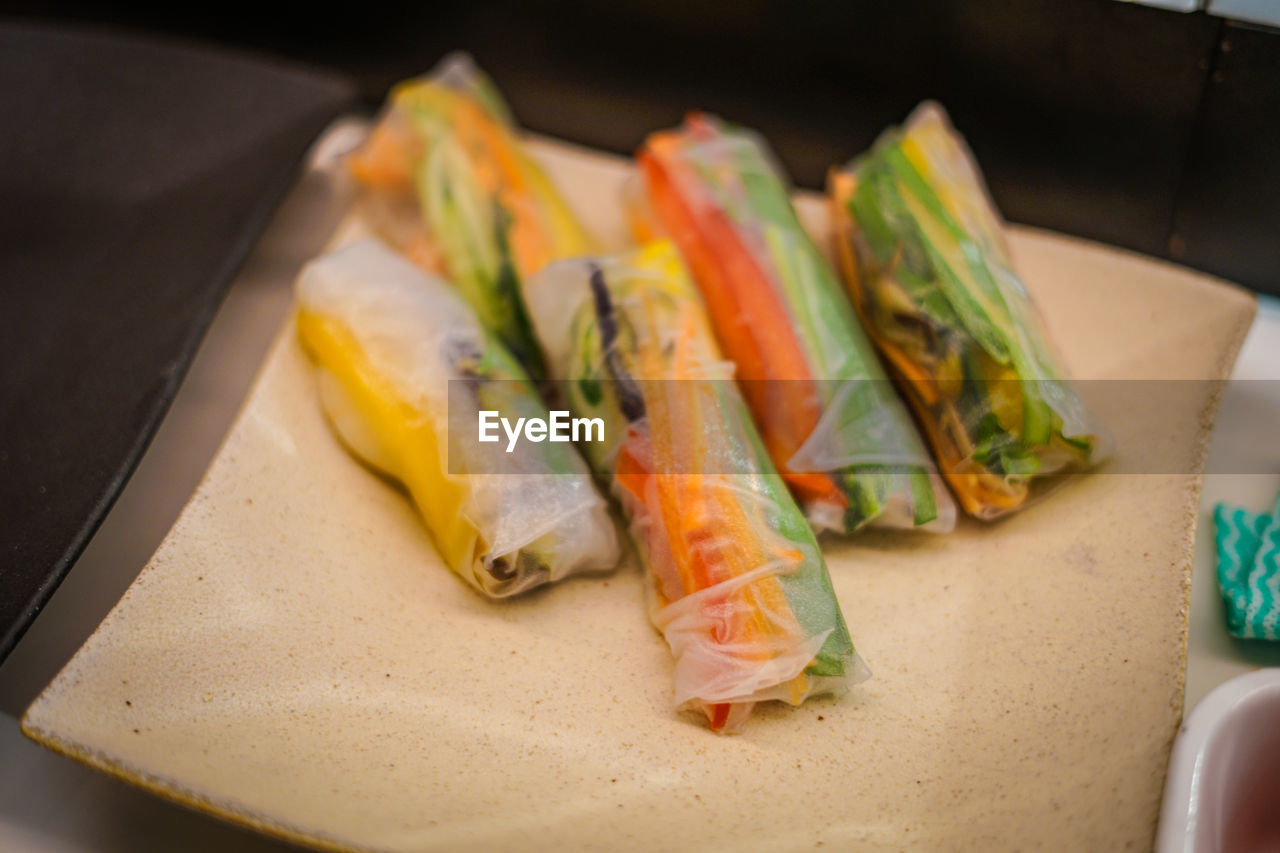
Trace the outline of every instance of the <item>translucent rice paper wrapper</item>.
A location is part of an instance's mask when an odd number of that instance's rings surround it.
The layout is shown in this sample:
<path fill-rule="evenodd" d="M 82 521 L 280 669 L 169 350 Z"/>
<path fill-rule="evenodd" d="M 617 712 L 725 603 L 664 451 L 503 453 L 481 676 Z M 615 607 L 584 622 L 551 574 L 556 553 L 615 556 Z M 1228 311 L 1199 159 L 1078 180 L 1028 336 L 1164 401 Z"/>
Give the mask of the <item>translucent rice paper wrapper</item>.
<path fill-rule="evenodd" d="M 518 442 L 509 454 L 504 444 L 479 443 L 478 413 L 492 409 L 507 417 L 547 417 L 547 412 L 522 370 L 446 283 L 428 275 L 376 241 L 359 242 L 310 262 L 296 283 L 299 337 L 319 369 L 322 404 L 333 426 L 350 451 L 370 465 L 405 484 L 449 568 L 488 597 L 503 598 L 575 573 L 612 569 L 619 560 L 619 545 L 606 503 L 595 488 L 588 468 L 570 444 Z"/>
<path fill-rule="evenodd" d="M 771 462 L 733 379 L 733 367 L 718 351 L 701 304 L 672 243 L 662 241 L 626 254 L 558 262 L 530 281 L 527 296 L 549 367 L 574 416 L 601 418 L 606 440 L 583 446 L 586 457 L 620 502 L 648 574 L 652 622 L 664 635 L 674 656 L 675 705 L 704 712 L 715 731 L 738 731 L 757 701 L 780 700 L 798 706 L 807 696 L 841 691 L 870 674 L 856 655 L 814 535 Z"/>
<path fill-rule="evenodd" d="M 1070 385 L 1028 293 L 1012 265 L 998 216 L 970 153 L 938 104 L 924 103 L 911 116 L 903 128 L 887 131 L 870 151 L 829 176 L 838 257 L 854 306 L 923 426 L 941 470 L 967 512 L 981 519 L 995 519 L 1027 504 L 1035 478 L 1088 468 L 1109 453 L 1110 439 Z"/>
<path fill-rule="evenodd" d="M 762 139 L 755 134 L 696 112 L 678 129 L 652 135 L 639 155 L 642 182 L 628 194 L 631 219 L 637 235 L 665 234 L 679 245 L 707 305 L 713 328 L 727 356 L 737 364 L 741 387 L 774 461 L 816 530 L 849 532 L 868 525 L 948 532 L 954 526 L 955 506 L 841 290 L 837 277 L 795 216 L 785 178 Z"/>
<path fill-rule="evenodd" d="M 367 141 L 349 157 L 350 171 L 365 191 L 359 206 L 362 219 L 376 235 L 424 269 L 441 274 L 454 283 L 484 322 L 536 380 L 542 378 L 542 365 L 522 297 L 521 281 L 553 260 L 588 253 L 594 244 L 540 166 L 525 150 L 502 97 L 490 79 L 463 53 L 451 54 L 429 75 L 397 84 Z"/>

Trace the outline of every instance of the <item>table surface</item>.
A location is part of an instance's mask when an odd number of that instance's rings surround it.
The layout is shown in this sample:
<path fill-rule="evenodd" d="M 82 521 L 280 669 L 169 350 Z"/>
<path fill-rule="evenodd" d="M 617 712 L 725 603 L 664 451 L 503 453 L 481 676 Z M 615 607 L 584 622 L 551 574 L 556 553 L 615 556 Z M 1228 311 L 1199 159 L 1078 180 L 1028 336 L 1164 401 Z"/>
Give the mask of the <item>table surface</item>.
<path fill-rule="evenodd" d="M 18 720 L 27 705 L 66 662 L 129 585 L 172 524 L 218 448 L 289 305 L 291 271 L 318 252 L 345 204 L 321 175 L 309 171 L 287 199 L 230 290 L 163 425 L 118 502 L 50 604 L 0 670 L 0 849 L 19 851 L 122 850 L 280 850 L 291 845 L 251 833 L 175 806 L 39 747 L 20 734 Z M 1218 683 L 1259 666 L 1280 666 L 1280 645 L 1233 641 L 1227 634 L 1213 576 L 1213 536 L 1208 514 L 1218 500 L 1259 508 L 1268 507 L 1280 488 L 1280 473 L 1246 474 L 1236 460 L 1241 448 L 1260 448 L 1274 464 L 1276 449 L 1261 447 L 1259 423 L 1280 423 L 1280 301 L 1264 299 L 1234 372 L 1234 378 L 1265 381 L 1231 384 L 1224 396 L 1203 486 L 1192 581 L 1186 701 L 1188 709 Z"/>

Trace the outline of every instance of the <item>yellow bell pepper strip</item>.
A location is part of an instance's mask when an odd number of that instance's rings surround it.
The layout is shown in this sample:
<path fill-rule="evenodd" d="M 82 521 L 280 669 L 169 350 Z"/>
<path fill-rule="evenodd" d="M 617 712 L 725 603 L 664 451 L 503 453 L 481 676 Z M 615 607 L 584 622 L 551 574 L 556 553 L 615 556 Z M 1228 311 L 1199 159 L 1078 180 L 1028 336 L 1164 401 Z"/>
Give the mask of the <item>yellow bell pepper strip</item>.
<path fill-rule="evenodd" d="M 815 528 L 849 532 L 866 525 L 949 530 L 954 523 L 954 506 L 839 287 L 835 274 L 804 231 L 791 205 L 784 180 L 758 136 L 695 112 L 680 129 L 652 134 L 638 156 L 645 192 L 643 209 L 631 211 L 639 227 L 666 234 L 677 243 L 704 298 L 719 342 L 737 367 L 737 377 L 774 462 Z"/>
<path fill-rule="evenodd" d="M 607 505 L 594 486 L 590 472 L 571 444 L 521 442 L 509 456 L 497 445 L 480 446 L 477 427 L 479 410 L 496 410 L 509 417 L 548 417 L 525 373 L 446 283 L 429 276 L 380 243 L 370 239 L 312 261 L 298 278 L 296 325 L 299 341 L 316 365 L 321 402 L 339 438 L 356 457 L 405 486 L 447 566 L 486 596 L 500 599 L 579 572 L 611 570 L 619 559 L 619 547 Z"/>
<path fill-rule="evenodd" d="M 842 690 L 867 674 L 853 648 L 814 535 L 774 467 L 732 377 L 733 367 L 720 356 L 704 309 L 672 242 L 660 241 L 625 254 L 556 262 L 528 283 L 529 306 L 550 370 L 574 415 L 605 420 L 605 441 L 583 449 L 595 472 L 619 500 L 650 580 L 651 618 L 667 639 L 675 658 L 676 706 L 702 710 L 715 732 L 738 731 L 757 701 L 780 700 L 796 706 L 809 696 Z"/>
<path fill-rule="evenodd" d="M 539 164 L 525 149 L 496 88 L 466 55 L 452 55 L 427 77 L 401 83 L 392 90 L 386 110 L 365 143 L 349 157 L 350 172 L 366 190 L 365 206 L 375 234 L 431 271 L 438 270 L 455 283 L 479 315 L 536 380 L 543 372 L 523 301 L 521 282 L 553 260 L 591 252 L 594 244 Z"/>
<path fill-rule="evenodd" d="M 837 255 L 854 307 L 923 427 L 940 468 L 967 512 L 981 519 L 997 518 L 1026 504 L 1034 478 L 1091 466 L 1105 455 L 1108 439 L 1067 381 L 1025 287 L 1013 269 L 998 216 L 969 153 L 939 106 L 928 102 L 917 109 L 903 128 L 887 131 L 868 152 L 828 177 Z"/>

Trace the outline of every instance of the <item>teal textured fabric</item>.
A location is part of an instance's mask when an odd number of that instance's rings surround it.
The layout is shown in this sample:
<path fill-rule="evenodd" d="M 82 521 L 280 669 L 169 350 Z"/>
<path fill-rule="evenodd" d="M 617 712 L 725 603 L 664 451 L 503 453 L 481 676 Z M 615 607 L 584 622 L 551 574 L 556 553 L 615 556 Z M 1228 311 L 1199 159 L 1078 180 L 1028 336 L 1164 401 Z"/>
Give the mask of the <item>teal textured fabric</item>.
<path fill-rule="evenodd" d="M 1234 636 L 1246 639 L 1280 640 L 1280 496 L 1271 513 L 1255 513 L 1243 508 L 1220 503 L 1214 509 L 1218 582 L 1226 605 L 1228 630 Z"/>

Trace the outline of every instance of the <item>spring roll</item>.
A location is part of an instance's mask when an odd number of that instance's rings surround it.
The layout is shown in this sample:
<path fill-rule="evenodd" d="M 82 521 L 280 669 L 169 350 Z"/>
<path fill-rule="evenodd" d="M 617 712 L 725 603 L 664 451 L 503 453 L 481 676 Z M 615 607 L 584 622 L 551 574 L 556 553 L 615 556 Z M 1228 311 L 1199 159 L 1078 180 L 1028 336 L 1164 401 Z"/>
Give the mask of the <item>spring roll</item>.
<path fill-rule="evenodd" d="M 500 93 L 465 54 L 452 54 L 430 75 L 399 84 L 392 90 L 387 107 L 365 143 L 348 158 L 351 172 L 367 191 L 361 210 L 372 231 L 428 271 L 441 273 L 456 284 L 483 321 L 537 380 L 542 377 L 542 367 L 522 296 L 521 282 L 552 260 L 586 254 L 593 243 L 539 164 L 526 152 Z"/>
<path fill-rule="evenodd" d="M 503 598 L 576 573 L 612 569 L 619 559 L 619 544 L 607 506 L 582 459 L 571 444 L 521 442 L 509 454 L 479 442 L 478 419 L 481 410 L 499 411 L 510 417 L 547 417 L 547 412 L 522 369 L 448 284 L 428 275 L 376 241 L 368 239 L 308 263 L 296 283 L 296 324 L 300 342 L 317 366 L 321 402 L 333 428 L 354 456 L 405 485 L 446 565 L 489 598 Z"/>
<path fill-rule="evenodd" d="M 940 468 L 968 513 L 991 520 L 1023 506 L 1035 477 L 1091 466 L 1105 454 L 1109 440 L 1073 390 L 1048 340 L 1030 296 L 1011 263 L 1000 220 L 969 152 L 938 105 L 926 102 L 911 115 L 904 128 L 887 131 L 869 152 L 829 176 L 839 261 L 855 307 L 924 428 Z"/>
<path fill-rule="evenodd" d="M 648 574 L 652 619 L 674 654 L 675 700 L 677 707 L 702 710 L 715 732 L 737 731 L 758 701 L 781 700 L 797 706 L 808 696 L 841 690 L 867 674 L 854 650 L 813 533 L 771 463 L 733 379 L 733 368 L 719 353 L 702 306 L 672 243 L 661 241 L 627 254 L 563 261 L 552 265 L 529 283 L 529 304 L 550 369 L 575 416 L 601 418 L 604 440 L 583 446 L 589 462 L 620 502 Z"/>
<path fill-rule="evenodd" d="M 639 155 L 644 193 L 631 201 L 638 234 L 654 231 L 668 235 L 679 245 L 705 301 L 720 345 L 736 365 L 738 378 L 773 460 L 815 529 L 849 532 L 868 525 L 949 531 L 954 525 L 955 507 L 840 288 L 836 275 L 798 221 L 781 172 L 760 137 L 703 114 L 691 114 L 682 128 L 651 135 Z"/>

